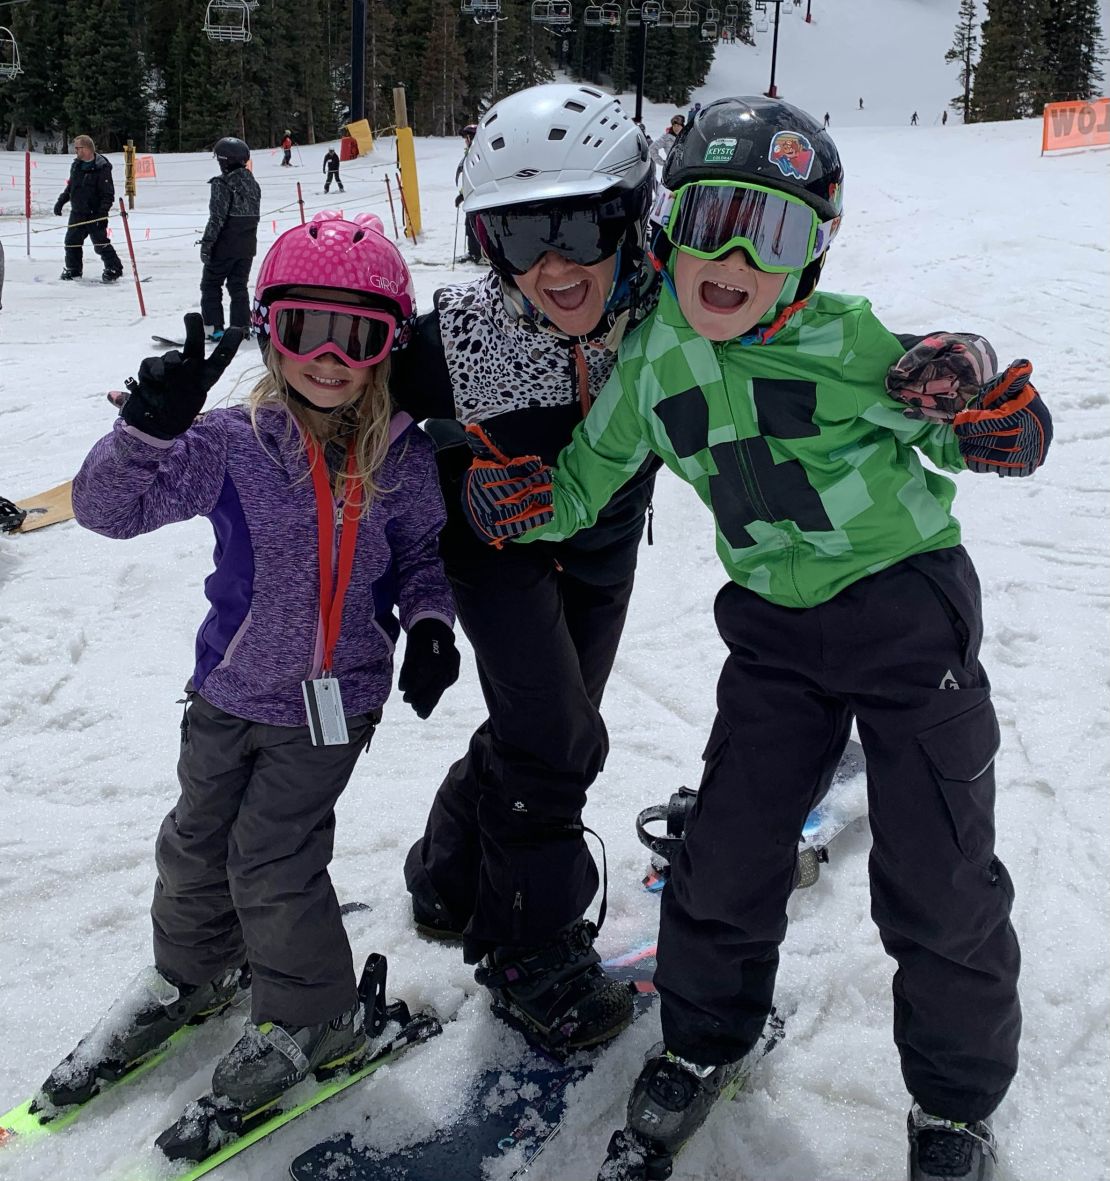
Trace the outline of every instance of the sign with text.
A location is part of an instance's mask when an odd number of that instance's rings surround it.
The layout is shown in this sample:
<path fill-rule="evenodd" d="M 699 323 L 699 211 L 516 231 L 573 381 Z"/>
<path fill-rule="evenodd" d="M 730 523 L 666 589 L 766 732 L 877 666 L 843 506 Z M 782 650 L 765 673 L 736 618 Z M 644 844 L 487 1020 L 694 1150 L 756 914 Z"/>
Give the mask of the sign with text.
<path fill-rule="evenodd" d="M 1042 152 L 1065 149 L 1074 149 L 1110 145 L 1110 98 L 1105 97 L 1085 102 L 1064 102 L 1047 104 L 1044 108 L 1043 121 Z"/>
<path fill-rule="evenodd" d="M 144 156 L 136 156 L 135 161 L 135 169 L 134 174 L 136 178 L 143 179 L 156 179 L 155 158 L 151 155 Z"/>

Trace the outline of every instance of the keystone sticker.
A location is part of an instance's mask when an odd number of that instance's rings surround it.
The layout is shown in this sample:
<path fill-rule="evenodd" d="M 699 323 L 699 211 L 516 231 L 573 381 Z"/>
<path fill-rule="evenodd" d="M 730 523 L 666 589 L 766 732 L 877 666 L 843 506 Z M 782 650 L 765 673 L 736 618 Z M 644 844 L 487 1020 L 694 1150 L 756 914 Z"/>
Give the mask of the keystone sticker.
<path fill-rule="evenodd" d="M 732 160 L 738 142 L 736 138 L 719 138 L 710 142 L 704 156 L 704 163 L 727 163 Z"/>

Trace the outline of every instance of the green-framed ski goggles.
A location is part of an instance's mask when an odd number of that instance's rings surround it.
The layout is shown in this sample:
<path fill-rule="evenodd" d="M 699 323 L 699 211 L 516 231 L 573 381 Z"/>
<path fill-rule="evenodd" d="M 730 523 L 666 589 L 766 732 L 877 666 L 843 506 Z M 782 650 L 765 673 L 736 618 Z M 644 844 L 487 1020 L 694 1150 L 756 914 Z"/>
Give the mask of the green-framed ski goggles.
<path fill-rule="evenodd" d="M 651 216 L 675 248 L 706 261 L 716 259 L 739 247 L 745 250 L 759 269 L 770 274 L 798 271 L 820 256 L 828 246 L 839 225 L 839 218 L 822 223 L 814 209 L 796 196 L 756 184 L 723 180 L 704 180 L 685 185 L 674 191 L 660 190 Z"/>

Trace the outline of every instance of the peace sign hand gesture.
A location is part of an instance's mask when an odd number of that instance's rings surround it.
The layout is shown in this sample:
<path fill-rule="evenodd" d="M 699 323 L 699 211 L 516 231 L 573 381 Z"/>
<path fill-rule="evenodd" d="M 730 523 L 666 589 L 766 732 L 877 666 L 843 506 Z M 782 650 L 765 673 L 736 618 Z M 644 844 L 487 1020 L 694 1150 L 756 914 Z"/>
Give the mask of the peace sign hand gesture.
<path fill-rule="evenodd" d="M 149 435 L 166 440 L 172 439 L 188 430 L 204 405 L 207 393 L 219 379 L 234 356 L 243 337 L 242 328 L 229 328 L 212 354 L 206 358 L 204 352 L 204 333 L 202 317 L 193 311 L 184 317 L 186 335 L 183 349 L 171 351 L 162 356 L 145 358 L 140 365 L 138 379 L 129 378 L 126 383 L 129 393 L 122 405 L 120 415 L 129 425 Z"/>

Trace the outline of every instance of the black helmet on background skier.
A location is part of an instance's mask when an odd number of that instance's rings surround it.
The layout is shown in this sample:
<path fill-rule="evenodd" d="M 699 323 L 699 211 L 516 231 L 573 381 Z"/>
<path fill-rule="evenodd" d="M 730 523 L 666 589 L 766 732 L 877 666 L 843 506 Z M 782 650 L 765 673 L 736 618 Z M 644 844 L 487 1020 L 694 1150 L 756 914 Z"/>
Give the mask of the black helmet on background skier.
<path fill-rule="evenodd" d="M 690 185 L 718 181 L 754 186 L 796 198 L 816 214 L 816 221 L 794 205 L 795 212 L 786 228 L 796 230 L 798 250 L 780 254 L 781 259 L 798 265 L 769 265 L 764 269 L 801 271 L 797 298 L 805 298 L 816 286 L 826 252 L 839 227 L 842 211 L 844 172 L 834 140 L 820 122 L 801 109 L 780 100 L 761 97 L 719 99 L 698 110 L 667 156 L 662 177 L 663 189 L 653 211 L 653 221 L 666 231 L 656 235 L 652 252 L 664 263 L 681 220 L 685 233 L 698 232 L 690 224 L 696 213 L 691 202 L 681 200 L 682 190 Z M 783 224 L 779 224 L 767 254 L 784 251 Z M 712 221 L 724 214 L 705 209 L 700 216 L 702 233 L 709 229 Z"/>
<path fill-rule="evenodd" d="M 472 142 L 478 130 L 478 125 L 475 123 L 470 123 L 461 128 L 459 135 L 466 141 L 468 145 Z"/>
<path fill-rule="evenodd" d="M 236 168 L 245 166 L 250 157 L 250 149 L 246 142 L 236 137 L 223 137 L 215 144 L 213 152 L 220 165 L 222 171 L 226 172 Z"/>

